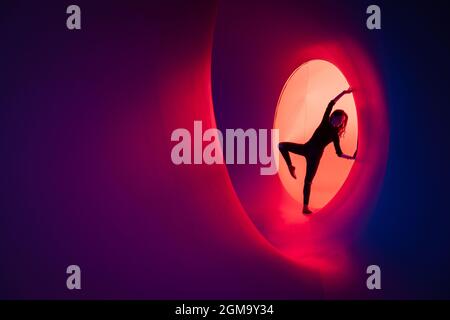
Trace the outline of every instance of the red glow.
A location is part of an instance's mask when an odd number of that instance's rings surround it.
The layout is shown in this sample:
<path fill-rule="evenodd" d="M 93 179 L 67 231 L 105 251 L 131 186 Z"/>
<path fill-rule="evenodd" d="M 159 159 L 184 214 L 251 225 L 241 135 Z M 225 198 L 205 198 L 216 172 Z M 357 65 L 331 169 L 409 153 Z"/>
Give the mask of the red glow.
<path fill-rule="evenodd" d="M 322 199 L 319 191 L 313 187 L 313 202 L 315 206 L 325 205 L 311 216 L 302 215 L 300 202 L 291 196 L 292 192 L 282 181 L 285 174 L 282 162 L 280 175 L 281 179 L 276 176 L 272 179 L 267 177 L 260 180 L 262 184 L 258 192 L 239 197 L 248 214 L 268 241 L 289 259 L 302 266 L 321 272 L 331 287 L 337 279 L 344 279 L 351 271 L 351 256 L 347 250 L 361 231 L 376 198 L 383 178 L 387 159 L 389 127 L 386 108 L 379 78 L 370 58 L 351 42 L 343 41 L 339 43 L 324 43 L 300 50 L 291 65 L 300 66 L 309 61 L 318 59 L 327 61 L 339 70 L 337 78 L 346 76 L 335 84 L 329 84 L 327 93 L 313 103 L 319 106 L 321 115 L 327 101 L 342 90 L 340 86 L 350 83 L 356 90 L 353 97 L 348 97 L 339 107 L 347 106 L 355 119 L 351 120 L 347 138 L 343 142 L 344 152 L 352 154 L 355 147 L 356 133 L 358 137 L 358 160 L 350 163 L 343 173 L 327 172 L 323 164 L 319 168 L 316 184 L 331 177 L 335 183 L 332 189 Z M 308 139 L 312 129 L 308 127 L 303 137 L 303 132 L 293 132 L 294 136 L 300 134 L 301 139 Z M 331 148 L 327 161 L 345 161 L 337 158 Z M 302 178 L 291 182 L 299 184 L 294 186 L 299 192 L 302 185 Z M 280 139 L 289 139 L 289 132 L 282 130 Z M 314 128 L 319 121 L 313 120 L 310 125 Z M 299 172 L 304 169 L 304 164 L 298 164 Z M 287 113 L 277 120 L 289 123 L 287 119 L 281 120 Z M 335 167 L 331 162 L 330 171 Z M 299 157 L 295 161 L 305 161 Z M 254 188 L 254 184 L 244 187 Z"/>

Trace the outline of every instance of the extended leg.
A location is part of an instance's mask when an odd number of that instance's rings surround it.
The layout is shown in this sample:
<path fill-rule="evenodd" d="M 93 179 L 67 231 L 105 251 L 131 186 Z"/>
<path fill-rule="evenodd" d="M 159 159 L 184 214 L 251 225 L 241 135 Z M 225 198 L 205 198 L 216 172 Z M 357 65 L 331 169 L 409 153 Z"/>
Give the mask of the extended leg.
<path fill-rule="evenodd" d="M 307 158 L 307 165 L 303 191 L 304 201 L 303 213 L 308 214 L 313 212 L 309 209 L 309 204 L 311 189 L 312 182 L 317 171 L 320 161 L 320 157 L 318 158 Z"/>

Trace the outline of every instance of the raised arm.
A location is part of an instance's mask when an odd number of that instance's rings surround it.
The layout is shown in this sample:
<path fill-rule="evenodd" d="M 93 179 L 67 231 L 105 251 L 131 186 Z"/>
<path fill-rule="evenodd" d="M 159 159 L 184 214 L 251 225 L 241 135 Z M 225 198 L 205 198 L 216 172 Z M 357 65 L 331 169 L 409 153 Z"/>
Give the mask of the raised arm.
<path fill-rule="evenodd" d="M 343 91 L 335 97 L 332 101 L 334 101 L 335 104 L 340 98 L 346 94 L 349 94 L 353 92 L 353 90 L 351 87 L 349 88 L 348 89 Z"/>
<path fill-rule="evenodd" d="M 354 91 L 353 90 L 352 88 L 348 88 L 348 89 L 343 91 L 330 101 L 327 107 L 323 117 L 322 121 L 326 120 L 330 117 L 331 113 L 332 110 L 337 101 L 342 98 L 345 94 L 349 94 Z"/>

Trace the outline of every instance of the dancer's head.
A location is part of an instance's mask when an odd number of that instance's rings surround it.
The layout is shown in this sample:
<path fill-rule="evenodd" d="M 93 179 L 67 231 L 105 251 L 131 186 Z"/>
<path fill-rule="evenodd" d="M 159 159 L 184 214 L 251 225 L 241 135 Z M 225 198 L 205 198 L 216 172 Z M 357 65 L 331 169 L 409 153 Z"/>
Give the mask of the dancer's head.
<path fill-rule="evenodd" d="M 345 131 L 348 119 L 348 115 L 342 110 L 338 109 L 333 112 L 330 117 L 330 122 L 333 127 L 337 130 L 339 137 L 340 135 L 341 138 Z"/>

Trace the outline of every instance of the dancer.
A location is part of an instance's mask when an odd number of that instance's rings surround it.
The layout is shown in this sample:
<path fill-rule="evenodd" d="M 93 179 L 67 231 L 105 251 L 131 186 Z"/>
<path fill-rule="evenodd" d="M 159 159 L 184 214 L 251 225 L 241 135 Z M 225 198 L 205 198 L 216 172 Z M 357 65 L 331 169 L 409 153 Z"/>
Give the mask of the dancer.
<path fill-rule="evenodd" d="M 316 173 L 325 148 L 329 143 L 333 142 L 336 152 L 339 157 L 351 160 L 356 159 L 356 153 L 352 156 L 347 155 L 342 152 L 340 145 L 340 137 L 342 137 L 345 131 L 348 119 L 348 115 L 342 110 L 338 109 L 331 114 L 333 107 L 340 98 L 346 94 L 353 92 L 352 88 L 343 91 L 332 100 L 330 102 L 327 107 L 321 122 L 308 142 L 304 144 L 300 144 L 289 142 L 283 142 L 279 143 L 279 149 L 288 167 L 291 176 L 296 180 L 295 168 L 292 164 L 289 152 L 304 156 L 307 164 L 303 190 L 303 214 L 311 214 L 312 212 L 309 207 L 309 202 L 312 182 Z"/>

